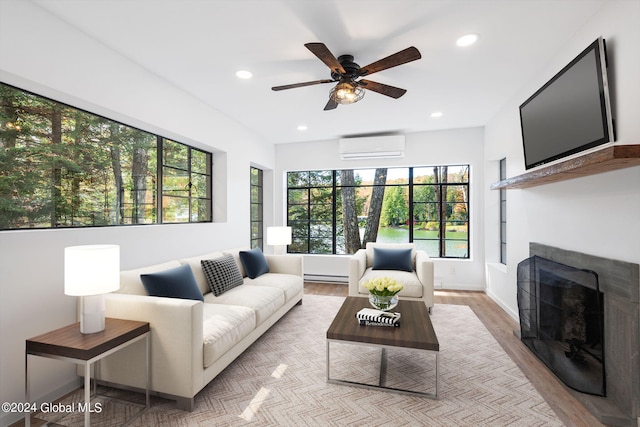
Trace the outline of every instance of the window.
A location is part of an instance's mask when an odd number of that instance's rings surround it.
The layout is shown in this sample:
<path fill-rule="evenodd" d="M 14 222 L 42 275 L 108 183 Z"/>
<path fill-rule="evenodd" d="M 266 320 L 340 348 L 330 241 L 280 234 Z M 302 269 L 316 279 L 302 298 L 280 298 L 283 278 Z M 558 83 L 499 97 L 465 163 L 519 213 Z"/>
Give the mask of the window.
<path fill-rule="evenodd" d="M 500 189 L 500 261 L 503 265 L 507 263 L 507 214 L 506 210 L 507 196 L 507 189 Z M 503 180 L 507 178 L 506 173 L 506 158 L 502 158 L 499 163 L 499 179 Z"/>
<path fill-rule="evenodd" d="M 163 223 L 203 222 L 212 221 L 211 176 L 211 154 L 64 104 L 0 83 L 0 229 L 17 229 L 104 226 Z"/>
<path fill-rule="evenodd" d="M 251 247 L 263 249 L 263 227 L 264 223 L 263 218 L 263 170 L 251 166 L 250 171 L 250 225 Z"/>
<path fill-rule="evenodd" d="M 433 257 L 452 258 L 469 258 L 469 165 L 347 170 L 306 171 L 289 172 L 287 176 L 287 210 L 288 224 L 293 229 L 293 240 L 288 252 L 319 254 L 352 254 L 369 241 L 386 242 L 415 242 L 417 247 L 426 251 Z"/>
<path fill-rule="evenodd" d="M 209 190 L 211 186 L 211 165 L 210 154 L 168 139 L 158 138 L 162 149 L 162 223 L 199 222 L 205 222 L 211 220 L 211 198 Z"/>

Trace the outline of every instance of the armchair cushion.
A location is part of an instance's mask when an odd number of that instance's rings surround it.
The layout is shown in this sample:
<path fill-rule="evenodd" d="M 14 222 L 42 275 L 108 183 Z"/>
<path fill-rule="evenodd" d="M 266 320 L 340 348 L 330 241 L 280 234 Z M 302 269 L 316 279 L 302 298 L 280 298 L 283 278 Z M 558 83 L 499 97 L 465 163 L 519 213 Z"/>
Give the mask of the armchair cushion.
<path fill-rule="evenodd" d="M 363 283 L 374 278 L 387 277 L 394 279 L 402 283 L 404 287 L 398 294 L 399 297 L 423 298 L 423 285 L 414 272 L 401 271 L 397 270 L 375 270 L 370 268 L 365 271 L 359 282 L 359 294 L 368 295 L 369 291 L 362 286 Z"/>
<path fill-rule="evenodd" d="M 378 248 L 374 248 L 373 266 L 372 264 L 373 270 L 388 270 L 413 271 L 412 260 L 412 249 L 398 249 Z"/>
<path fill-rule="evenodd" d="M 140 278 L 145 288 L 150 296 L 200 300 L 205 301 L 189 265 L 180 265 L 182 266 L 159 272 L 153 273 L 141 274 Z"/>

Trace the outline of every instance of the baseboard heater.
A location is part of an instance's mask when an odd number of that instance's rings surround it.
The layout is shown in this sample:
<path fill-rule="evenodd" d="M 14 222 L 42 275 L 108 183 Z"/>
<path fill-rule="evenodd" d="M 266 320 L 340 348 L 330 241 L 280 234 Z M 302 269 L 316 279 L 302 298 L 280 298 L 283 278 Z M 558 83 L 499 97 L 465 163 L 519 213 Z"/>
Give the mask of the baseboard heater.
<path fill-rule="evenodd" d="M 333 283 L 337 283 L 346 284 L 348 283 L 348 276 L 331 275 L 309 274 L 305 274 L 303 279 L 307 282 Z"/>

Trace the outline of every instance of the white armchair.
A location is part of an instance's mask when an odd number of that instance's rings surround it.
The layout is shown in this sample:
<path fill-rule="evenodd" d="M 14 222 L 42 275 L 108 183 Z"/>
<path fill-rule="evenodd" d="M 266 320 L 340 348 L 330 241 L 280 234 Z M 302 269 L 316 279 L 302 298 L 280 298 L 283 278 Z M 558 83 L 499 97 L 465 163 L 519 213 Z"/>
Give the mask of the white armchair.
<path fill-rule="evenodd" d="M 402 299 L 424 301 L 430 313 L 433 307 L 434 281 L 434 263 L 423 250 L 416 250 L 413 243 L 402 244 L 380 243 L 368 242 L 365 249 L 359 249 L 349 260 L 349 295 L 366 297 L 370 293 L 361 284 L 369 279 L 386 276 L 397 280 L 404 284 L 404 289 L 397 295 Z M 389 270 L 373 269 L 374 261 L 374 248 L 391 249 L 411 249 L 411 263 L 414 271 Z"/>

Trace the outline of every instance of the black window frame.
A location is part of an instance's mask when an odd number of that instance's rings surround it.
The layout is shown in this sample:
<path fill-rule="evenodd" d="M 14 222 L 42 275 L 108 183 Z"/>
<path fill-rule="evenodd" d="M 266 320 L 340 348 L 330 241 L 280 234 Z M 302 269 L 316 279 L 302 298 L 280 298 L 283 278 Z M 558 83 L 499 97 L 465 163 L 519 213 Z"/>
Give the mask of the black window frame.
<path fill-rule="evenodd" d="M 438 240 L 438 258 L 453 259 L 471 259 L 471 235 L 470 190 L 471 186 L 469 173 L 470 165 L 435 165 L 439 168 L 448 167 L 465 167 L 467 172 L 467 182 L 413 183 L 413 170 L 418 169 L 431 168 L 435 166 L 419 166 L 392 168 L 387 169 L 408 169 L 408 183 L 387 183 L 384 187 L 406 187 L 408 192 L 408 217 L 412 225 L 408 227 L 409 231 L 409 242 L 413 242 L 425 240 Z M 340 221 L 338 190 L 343 187 L 339 182 L 339 170 L 309 170 L 307 171 L 291 171 L 287 173 L 286 201 L 287 205 L 287 225 L 292 227 L 294 234 L 294 242 L 287 248 L 288 252 L 308 254 L 337 254 Z M 466 186 L 466 221 L 454 220 L 453 222 L 465 222 L 467 226 L 467 239 L 459 239 L 447 238 L 445 223 L 452 222 L 441 217 L 439 230 L 442 230 L 437 239 L 423 239 L 414 237 L 414 203 L 413 196 L 415 187 L 427 185 L 434 186 L 443 194 L 448 186 Z M 314 222 L 311 213 L 314 205 L 311 195 L 313 190 L 321 190 L 330 191 L 332 208 L 331 227 L 331 252 L 313 252 L 313 242 L 317 240 L 328 240 L 328 236 L 312 235 L 312 225 L 320 225 Z M 331 182 L 323 185 L 314 184 L 307 180 L 307 185 L 290 186 L 289 174 L 310 174 L 319 172 L 331 177 Z M 307 217 L 292 221 L 290 211 L 292 202 L 291 191 L 306 192 L 305 203 L 294 205 L 303 207 Z M 465 240 L 466 244 L 466 256 L 450 256 L 446 254 L 447 241 Z M 306 236 L 301 235 L 300 229 L 306 229 Z M 440 205 L 450 203 L 441 199 Z M 361 168 L 353 170 L 372 169 L 376 168 Z M 298 245 L 302 239 L 307 242 L 302 242 L 302 246 Z M 307 227 L 298 227 L 306 223 Z M 328 226 L 328 221 L 321 223 Z M 307 250 L 299 250 L 301 247 Z M 373 184 L 367 185 L 373 187 Z"/>
<path fill-rule="evenodd" d="M 500 263 L 507 265 L 507 190 L 502 187 L 499 191 L 500 202 L 499 211 L 499 216 L 500 228 L 499 232 L 500 244 Z M 499 180 L 501 181 L 507 178 L 506 173 L 506 158 L 504 158 L 499 161 Z"/>
<path fill-rule="evenodd" d="M 250 166 L 250 247 L 264 249 L 264 178 L 264 174 L 263 170 L 254 166 Z"/>
<path fill-rule="evenodd" d="M 126 129 L 147 135 L 150 141 L 155 140 L 155 162 L 156 173 L 148 175 L 154 182 L 154 186 L 150 189 L 145 187 L 146 191 L 151 191 L 151 197 L 154 203 L 144 205 L 151 205 L 154 210 L 151 222 L 146 217 L 147 222 L 115 222 L 96 224 L 59 224 L 44 226 L 41 220 L 37 226 L 15 226 L 15 223 L 7 226 L 0 226 L 0 231 L 12 231 L 50 229 L 73 229 L 143 225 L 203 223 L 213 222 L 213 156 L 211 152 L 197 148 L 176 140 L 159 135 L 102 115 L 94 113 L 4 82 L 0 81 L 0 88 L 19 92 L 28 97 L 33 97 L 39 101 L 52 104 L 55 108 L 66 109 L 121 126 Z M 163 198 L 165 192 L 163 186 L 163 141 L 171 141 L 187 148 L 188 156 L 188 167 L 183 171 L 188 175 L 187 192 L 189 210 L 187 221 L 164 221 Z M 192 158 L 194 152 L 204 156 L 205 172 L 193 170 L 194 164 Z M 194 212 L 197 206 L 201 206 L 200 211 L 205 213 L 205 219 L 193 219 Z M 196 182 L 204 182 L 206 187 L 204 193 L 197 187 Z M 8 121 L 3 124 L 0 119 L 0 126 L 5 126 L 5 132 Z M 116 205 L 122 209 L 125 204 Z M 124 192 L 124 188 L 120 188 L 120 192 Z M 24 133 L 28 137 L 32 134 Z M 53 199 L 49 203 L 56 203 Z M 0 144 L 0 148 L 5 147 Z M 16 131 L 15 127 L 11 130 Z M 16 108 L 20 106 L 11 106 Z"/>

